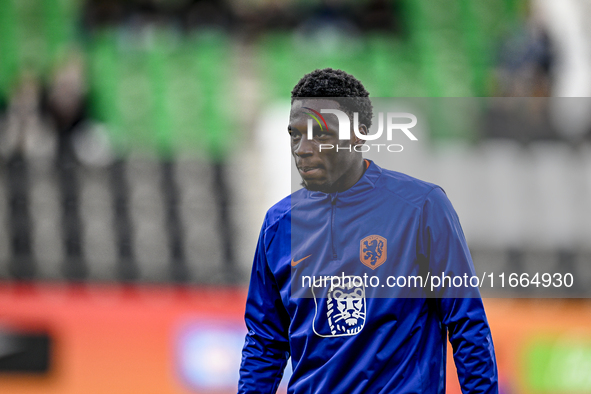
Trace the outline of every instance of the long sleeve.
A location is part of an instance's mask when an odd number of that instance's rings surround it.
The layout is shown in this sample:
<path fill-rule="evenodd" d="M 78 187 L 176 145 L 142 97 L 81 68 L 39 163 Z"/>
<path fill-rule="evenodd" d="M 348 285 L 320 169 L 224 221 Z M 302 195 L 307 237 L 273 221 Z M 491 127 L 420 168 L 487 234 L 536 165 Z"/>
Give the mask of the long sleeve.
<path fill-rule="evenodd" d="M 289 317 L 281 300 L 279 289 L 267 261 L 265 241 L 267 237 L 266 220 L 259 237 L 254 259 L 246 305 L 245 320 L 248 331 L 242 353 L 242 360 L 240 370 L 239 393 L 275 393 L 280 382 L 289 356 L 289 342 L 288 337 Z"/>
<path fill-rule="evenodd" d="M 462 286 L 458 287 L 450 286 L 446 282 L 446 289 L 440 288 L 436 300 L 437 310 L 442 324 L 447 328 L 460 383 L 463 393 L 498 393 L 498 381 L 496 361 L 491 333 L 478 288 Z M 451 277 L 471 277 L 475 273 L 469 250 L 457 215 L 445 193 L 439 188 L 435 188 L 428 196 L 423 207 L 422 222 L 422 251 L 428 259 L 432 275 L 447 275 Z"/>

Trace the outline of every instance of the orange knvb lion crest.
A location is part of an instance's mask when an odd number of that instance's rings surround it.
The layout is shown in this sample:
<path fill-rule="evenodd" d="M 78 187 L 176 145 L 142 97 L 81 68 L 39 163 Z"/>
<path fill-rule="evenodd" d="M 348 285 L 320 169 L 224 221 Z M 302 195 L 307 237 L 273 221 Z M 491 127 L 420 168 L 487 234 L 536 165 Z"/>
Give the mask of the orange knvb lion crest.
<path fill-rule="evenodd" d="M 384 263 L 387 257 L 387 241 L 384 237 L 377 235 L 371 235 L 364 238 L 360 241 L 360 259 L 363 264 L 373 269 L 375 269 Z"/>

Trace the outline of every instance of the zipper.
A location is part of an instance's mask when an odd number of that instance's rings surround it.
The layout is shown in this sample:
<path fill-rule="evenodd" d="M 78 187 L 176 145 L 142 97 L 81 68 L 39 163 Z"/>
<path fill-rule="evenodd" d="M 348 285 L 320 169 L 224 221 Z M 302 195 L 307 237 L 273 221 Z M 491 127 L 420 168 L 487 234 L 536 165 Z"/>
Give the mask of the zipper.
<path fill-rule="evenodd" d="M 335 215 L 337 198 L 337 194 L 335 193 L 330 195 L 331 205 L 331 239 L 332 255 L 332 259 L 335 260 L 337 259 L 337 253 L 334 240 L 335 240 Z"/>

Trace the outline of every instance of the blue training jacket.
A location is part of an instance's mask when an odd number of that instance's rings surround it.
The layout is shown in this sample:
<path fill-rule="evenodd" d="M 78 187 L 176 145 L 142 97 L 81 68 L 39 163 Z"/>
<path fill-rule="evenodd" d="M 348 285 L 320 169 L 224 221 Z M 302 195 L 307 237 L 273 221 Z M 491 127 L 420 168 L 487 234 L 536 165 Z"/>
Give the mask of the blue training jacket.
<path fill-rule="evenodd" d="M 474 275 L 473 263 L 456 213 L 442 189 L 437 186 L 400 173 L 382 169 L 371 161 L 362 178 L 351 188 L 343 192 L 328 194 L 301 189 L 274 206 L 267 212 L 256 249 L 245 313 L 247 332 L 240 370 L 239 393 L 275 393 L 290 355 L 293 369 L 287 393 L 445 393 L 446 349 L 448 332 L 463 393 L 498 393 L 496 362 L 491 334 L 478 289 L 453 288 L 449 280 L 449 289 L 431 287 L 429 277 L 447 275 L 451 278 Z M 424 286 L 416 285 L 417 277 L 425 279 Z"/>

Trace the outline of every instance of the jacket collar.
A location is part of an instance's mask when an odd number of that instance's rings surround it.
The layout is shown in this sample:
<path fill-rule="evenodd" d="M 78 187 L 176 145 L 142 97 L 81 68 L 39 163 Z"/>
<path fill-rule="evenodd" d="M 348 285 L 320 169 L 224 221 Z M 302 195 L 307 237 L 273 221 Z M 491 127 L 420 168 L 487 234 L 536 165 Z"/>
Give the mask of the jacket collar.
<path fill-rule="evenodd" d="M 368 167 L 360 179 L 350 188 L 342 192 L 329 193 L 325 193 L 317 191 L 307 191 L 308 197 L 314 199 L 330 199 L 331 201 L 335 199 L 341 202 L 348 202 L 353 200 L 359 195 L 374 189 L 377 182 L 382 173 L 382 169 L 371 160 L 367 160 L 369 163 Z"/>

